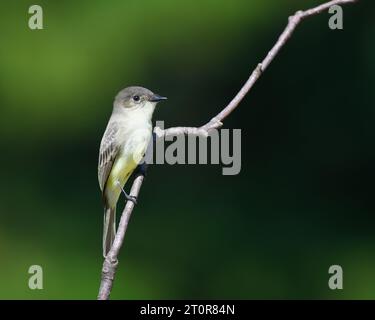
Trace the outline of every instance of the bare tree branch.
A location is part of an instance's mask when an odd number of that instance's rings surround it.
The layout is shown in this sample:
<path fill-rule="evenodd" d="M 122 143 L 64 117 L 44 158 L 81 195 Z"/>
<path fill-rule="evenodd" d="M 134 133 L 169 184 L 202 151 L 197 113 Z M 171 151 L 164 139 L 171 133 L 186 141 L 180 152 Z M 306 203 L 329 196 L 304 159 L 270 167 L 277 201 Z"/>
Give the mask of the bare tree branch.
<path fill-rule="evenodd" d="M 207 123 L 198 128 L 194 127 L 176 127 L 163 130 L 157 127 L 153 130 L 159 138 L 165 136 L 174 136 L 182 134 L 191 134 L 203 136 L 207 136 L 210 130 L 218 128 L 222 126 L 222 121 L 237 108 L 239 104 L 251 89 L 255 83 L 289 39 L 300 22 L 306 18 L 319 14 L 327 10 L 334 5 L 340 5 L 357 2 L 359 0 L 334 0 L 304 11 L 297 11 L 294 15 L 290 16 L 286 27 L 279 37 L 277 41 L 262 62 L 257 65 L 246 82 L 241 89 L 228 105 Z"/>
<path fill-rule="evenodd" d="M 237 108 L 239 104 L 262 74 L 267 68 L 291 36 L 300 22 L 306 18 L 322 13 L 334 5 L 340 5 L 357 2 L 359 0 L 334 0 L 304 11 L 297 11 L 294 15 L 290 16 L 286 27 L 279 37 L 277 41 L 262 62 L 257 65 L 246 82 L 241 89 L 225 108 L 220 111 L 217 115 L 201 127 L 174 127 L 163 130 L 157 127 L 153 130 L 157 137 L 174 136 L 182 134 L 188 134 L 203 136 L 207 136 L 211 130 L 219 128 L 223 125 L 222 121 Z M 116 236 L 112 247 L 104 261 L 102 271 L 101 282 L 98 297 L 99 301 L 109 299 L 118 263 L 118 255 L 123 243 L 125 235 L 134 206 L 133 202 L 128 201 L 123 211 Z M 144 175 L 138 175 L 135 179 L 132 186 L 130 195 L 138 197 L 144 179 Z"/>
<path fill-rule="evenodd" d="M 111 292 L 114 278 L 116 271 L 118 263 L 118 255 L 123 243 L 125 235 L 132 212 L 134 208 L 134 203 L 128 200 L 122 213 L 118 228 L 112 247 L 105 259 L 103 264 L 101 282 L 98 296 L 98 300 L 108 300 Z M 144 178 L 144 177 L 141 173 L 135 178 L 129 195 L 137 197 L 139 194 Z"/>

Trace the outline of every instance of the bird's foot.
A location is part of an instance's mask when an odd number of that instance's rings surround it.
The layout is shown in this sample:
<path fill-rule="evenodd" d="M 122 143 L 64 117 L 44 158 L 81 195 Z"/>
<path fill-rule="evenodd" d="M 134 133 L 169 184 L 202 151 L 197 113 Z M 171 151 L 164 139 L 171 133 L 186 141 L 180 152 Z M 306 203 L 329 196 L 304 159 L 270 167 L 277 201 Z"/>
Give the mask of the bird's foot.
<path fill-rule="evenodd" d="M 135 206 L 137 203 L 137 197 L 135 196 L 133 196 L 125 194 L 125 196 L 128 202 L 129 201 L 130 201 L 134 203 Z"/>
<path fill-rule="evenodd" d="M 117 181 L 117 184 L 121 190 L 125 197 L 127 201 L 130 201 L 133 202 L 136 206 L 137 202 L 137 198 L 136 196 L 132 196 L 126 193 L 126 192 L 121 185 L 119 181 Z"/>

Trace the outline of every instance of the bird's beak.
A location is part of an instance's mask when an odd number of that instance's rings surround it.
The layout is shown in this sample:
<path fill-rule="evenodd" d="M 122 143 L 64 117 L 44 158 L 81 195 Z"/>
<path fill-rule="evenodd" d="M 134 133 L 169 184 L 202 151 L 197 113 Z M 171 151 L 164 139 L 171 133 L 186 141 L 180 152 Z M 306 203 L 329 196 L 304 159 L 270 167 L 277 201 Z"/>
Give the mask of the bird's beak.
<path fill-rule="evenodd" d="M 158 102 L 163 100 L 167 100 L 167 97 L 164 97 L 157 94 L 153 94 L 150 98 L 149 101 L 154 102 Z"/>

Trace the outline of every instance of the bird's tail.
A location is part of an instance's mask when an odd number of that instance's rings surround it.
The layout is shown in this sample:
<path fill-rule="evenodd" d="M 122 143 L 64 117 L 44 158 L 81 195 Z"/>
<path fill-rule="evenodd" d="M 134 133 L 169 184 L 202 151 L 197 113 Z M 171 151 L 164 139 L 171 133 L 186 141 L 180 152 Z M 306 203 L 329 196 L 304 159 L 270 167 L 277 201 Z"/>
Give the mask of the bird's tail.
<path fill-rule="evenodd" d="M 112 246 L 115 237 L 116 231 L 116 206 L 115 208 L 105 207 L 104 210 L 104 219 L 103 240 L 103 256 L 106 257 Z"/>

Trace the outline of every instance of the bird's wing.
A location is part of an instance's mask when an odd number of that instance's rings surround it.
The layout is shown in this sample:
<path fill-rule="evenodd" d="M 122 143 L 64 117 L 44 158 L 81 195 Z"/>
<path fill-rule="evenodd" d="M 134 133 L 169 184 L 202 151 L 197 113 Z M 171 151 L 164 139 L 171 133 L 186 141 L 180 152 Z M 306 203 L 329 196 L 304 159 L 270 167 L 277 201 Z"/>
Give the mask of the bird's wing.
<path fill-rule="evenodd" d="M 100 188 L 103 191 L 107 180 L 116 157 L 119 150 L 119 146 L 116 139 L 119 131 L 119 125 L 114 122 L 109 124 L 103 137 L 101 143 L 99 155 L 98 172 L 98 177 Z"/>

